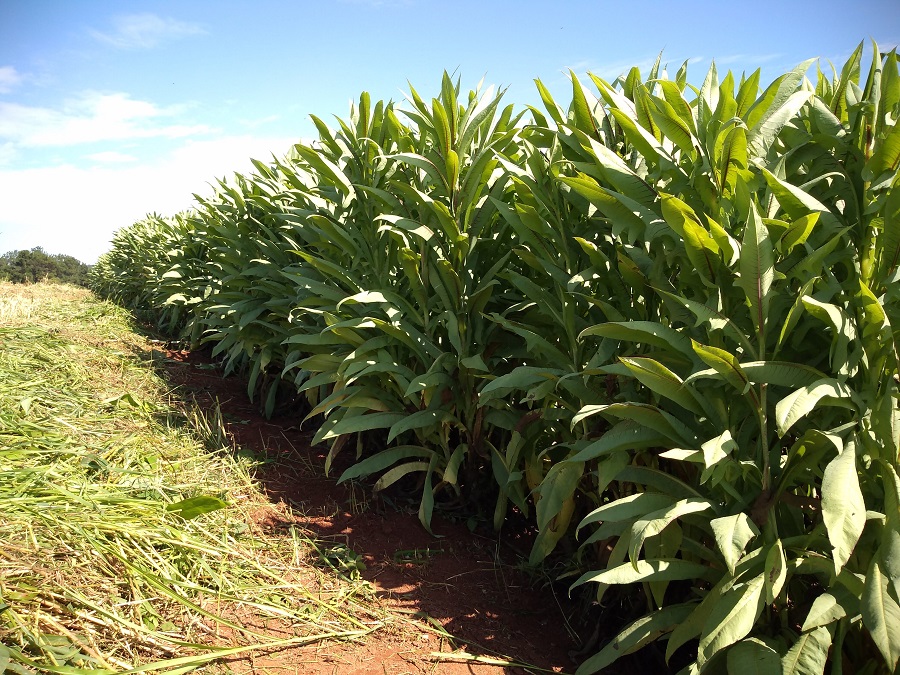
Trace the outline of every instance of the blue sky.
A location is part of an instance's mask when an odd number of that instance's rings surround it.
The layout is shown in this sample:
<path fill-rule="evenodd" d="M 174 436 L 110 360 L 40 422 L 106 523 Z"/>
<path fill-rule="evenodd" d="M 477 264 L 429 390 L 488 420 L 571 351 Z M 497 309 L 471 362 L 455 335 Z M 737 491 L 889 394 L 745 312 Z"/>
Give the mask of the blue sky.
<path fill-rule="evenodd" d="M 249 157 L 264 159 L 284 153 L 292 143 L 315 136 L 309 113 L 327 120 L 348 115 L 350 101 L 365 89 L 376 99 L 403 101 L 408 81 L 424 96 L 438 95 L 442 71 L 457 72 L 466 90 L 484 82 L 508 87 L 504 101 L 519 104 L 540 104 L 532 80 L 540 77 L 564 106 L 569 101 L 568 69 L 612 79 L 636 64 L 645 72 L 661 50 L 671 73 L 688 60 L 691 81 L 701 81 L 713 57 L 720 70 L 751 71 L 761 67 L 764 84 L 809 57 L 839 66 L 860 41 L 875 39 L 883 49 L 900 43 L 900 2 L 876 0 L 799 2 L 633 2 L 446 0 L 320 0 L 316 2 L 142 1 L 0 0 L 0 252 L 37 246 L 93 263 L 106 248 L 113 232 L 153 211 L 168 215 L 190 206 L 192 193 L 208 193 L 214 178 L 250 170 Z"/>

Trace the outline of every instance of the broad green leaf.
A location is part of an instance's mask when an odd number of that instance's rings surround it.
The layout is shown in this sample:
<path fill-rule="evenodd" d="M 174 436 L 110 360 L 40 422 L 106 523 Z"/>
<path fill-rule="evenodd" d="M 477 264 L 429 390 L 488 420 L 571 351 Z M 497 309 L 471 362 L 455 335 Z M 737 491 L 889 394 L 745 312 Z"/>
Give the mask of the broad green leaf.
<path fill-rule="evenodd" d="M 754 205 L 751 201 L 745 227 L 740 257 L 740 284 L 750 305 L 752 319 L 759 335 L 764 336 L 768 318 L 771 290 L 774 277 L 774 255 L 772 241 Z"/>
<path fill-rule="evenodd" d="M 710 510 L 715 511 L 714 505 L 706 499 L 694 499 L 681 500 L 668 507 L 654 511 L 643 516 L 633 523 L 631 531 L 631 538 L 629 546 L 629 557 L 633 565 L 637 566 L 638 558 L 645 539 L 658 535 L 673 521 L 685 515 L 704 512 Z"/>
<path fill-rule="evenodd" d="M 218 498 L 210 496 L 196 496 L 166 506 L 166 511 L 174 513 L 186 520 L 190 520 L 203 514 L 208 513 L 222 509 L 228 506 L 226 502 Z"/>
<path fill-rule="evenodd" d="M 805 633 L 819 627 L 826 627 L 846 616 L 855 617 L 860 613 L 860 598 L 841 584 L 832 584 L 832 592 L 825 592 L 816 597 L 809 611 L 801 629 Z"/>
<path fill-rule="evenodd" d="M 781 660 L 782 670 L 783 675 L 822 675 L 826 667 L 832 639 L 831 633 L 824 627 L 818 627 L 810 631 L 802 633 L 798 639 Z"/>
<path fill-rule="evenodd" d="M 576 671 L 576 675 L 589 675 L 607 667 L 621 657 L 634 652 L 646 645 L 656 640 L 681 622 L 689 615 L 693 608 L 693 604 L 689 603 L 669 606 L 643 617 L 631 623 L 600 651 L 582 663 Z"/>
<path fill-rule="evenodd" d="M 794 424 L 814 410 L 820 402 L 852 408 L 852 392 L 848 386 L 832 378 L 824 378 L 793 392 L 779 401 L 776 405 L 776 420 L 779 436 L 783 437 Z"/>
<path fill-rule="evenodd" d="M 793 221 L 818 212 L 818 221 L 830 232 L 842 226 L 841 222 L 825 205 L 799 187 L 779 178 L 773 173 L 763 167 L 762 172 L 769 187 L 777 199 L 779 204 Z"/>
<path fill-rule="evenodd" d="M 810 99 L 812 92 L 808 91 L 796 91 L 782 105 L 776 108 L 772 107 L 748 134 L 748 143 L 751 155 L 764 157 L 784 127 L 800 110 Z"/>
<path fill-rule="evenodd" d="M 866 506 L 861 489 L 856 462 L 856 444 L 851 441 L 846 443 L 843 449 L 826 467 L 823 475 L 821 493 L 822 515 L 831 544 L 836 573 L 839 573 L 850 557 L 862 532 L 866 522 Z"/>
<path fill-rule="evenodd" d="M 717 372 L 727 382 L 744 395 L 749 389 L 750 381 L 736 357 L 725 350 L 705 345 L 691 339 L 691 343 L 694 351 L 701 360 Z"/>
<path fill-rule="evenodd" d="M 847 312 L 833 304 L 819 301 L 812 297 L 804 296 L 802 300 L 805 309 L 813 316 L 830 326 L 832 334 L 832 344 L 830 356 L 832 369 L 840 375 L 851 375 L 851 364 L 848 357 L 850 345 L 857 339 L 856 324 Z"/>
<path fill-rule="evenodd" d="M 706 621 L 700 640 L 698 650 L 698 660 L 702 663 L 710 660 L 719 651 L 745 638 L 752 629 L 764 606 L 764 597 L 765 575 L 761 574 L 747 582 L 736 585 L 726 592 L 715 606 Z"/>
<path fill-rule="evenodd" d="M 388 434 L 387 443 L 391 443 L 398 436 L 403 433 L 412 430 L 430 427 L 437 428 L 445 424 L 452 423 L 458 424 L 458 420 L 446 410 L 433 409 L 417 411 L 404 417 L 392 425 Z"/>
<path fill-rule="evenodd" d="M 373 429 L 388 428 L 405 418 L 406 414 L 390 412 L 382 412 L 355 416 L 342 419 L 322 433 L 324 426 L 319 431 L 314 439 L 314 444 L 346 434 L 368 431 Z"/>
<path fill-rule="evenodd" d="M 384 450 L 355 464 L 343 472 L 339 479 L 338 483 L 353 479 L 367 476 L 382 470 L 403 459 L 414 457 L 430 457 L 434 452 L 421 446 L 404 445 L 406 446 L 398 446 Z"/>
<path fill-rule="evenodd" d="M 884 505 L 886 520 L 882 533 L 881 544 L 879 548 L 882 569 L 891 585 L 896 597 L 900 597 L 900 478 L 892 465 L 882 459 L 879 463 L 883 477 L 883 487 L 885 496 Z"/>
<path fill-rule="evenodd" d="M 765 592 L 766 604 L 772 605 L 780 594 L 785 582 L 787 578 L 787 563 L 781 539 L 777 539 L 775 544 L 771 546 L 767 555 L 765 563 Z"/>
<path fill-rule="evenodd" d="M 697 397 L 691 388 L 684 386 L 682 379 L 662 364 L 655 360 L 647 357 L 620 357 L 620 361 L 637 380 L 657 394 L 673 401 L 682 407 L 698 415 L 704 414 L 704 410 Z"/>
<path fill-rule="evenodd" d="M 576 426 L 584 420 L 596 414 L 615 419 L 631 420 L 666 437 L 673 445 L 688 445 L 697 441 L 696 435 L 689 427 L 672 415 L 652 405 L 627 402 L 623 403 L 592 405 L 583 406 L 573 417 L 570 426 L 573 431 Z"/>
<path fill-rule="evenodd" d="M 590 582 L 612 585 L 630 584 L 647 581 L 671 581 L 701 579 L 708 579 L 713 572 L 708 566 L 679 559 L 639 560 L 636 565 L 628 562 L 606 570 L 586 572 L 573 584 L 571 588 Z"/>
<path fill-rule="evenodd" d="M 599 521 L 607 522 L 630 521 L 658 510 L 670 507 L 676 502 L 671 496 L 656 492 L 636 492 L 635 493 L 603 505 L 592 511 L 582 520 L 578 527 L 578 531 L 586 525 Z"/>
<path fill-rule="evenodd" d="M 428 471 L 431 462 L 407 462 L 391 469 L 380 477 L 373 486 L 372 491 L 377 492 L 388 487 L 404 476 L 414 472 L 423 472 Z"/>
<path fill-rule="evenodd" d="M 610 322 L 593 326 L 585 329 L 578 335 L 579 341 L 588 336 L 599 336 L 649 345 L 659 348 L 675 350 L 688 357 L 692 357 L 691 340 L 682 333 L 659 323 L 647 321 L 627 321 L 625 322 Z"/>
<path fill-rule="evenodd" d="M 781 659 L 779 653 L 763 642 L 755 638 L 749 638 L 738 643 L 728 650 L 727 657 L 727 663 L 728 675 L 766 675 L 777 674 L 781 672 Z"/>
<path fill-rule="evenodd" d="M 620 422 L 604 433 L 602 437 L 578 451 L 570 461 L 585 462 L 622 450 L 635 450 L 662 445 L 666 442 L 666 437 L 654 430 L 631 420 L 627 419 Z"/>
<path fill-rule="evenodd" d="M 573 497 L 579 483 L 583 479 L 584 465 L 578 461 L 571 460 L 554 465 L 546 475 L 538 488 L 540 496 L 536 506 L 536 516 L 539 532 L 531 551 L 529 559 L 530 564 L 537 564 L 549 554 L 566 531 L 572 511 L 571 509 Z"/>
<path fill-rule="evenodd" d="M 697 271 L 708 283 L 716 282 L 719 265 L 720 248 L 712 236 L 706 229 L 692 208 L 687 204 L 676 197 L 661 192 L 661 201 L 662 213 L 666 221 L 683 239 L 688 257 Z"/>
<path fill-rule="evenodd" d="M 743 511 L 733 515 L 713 519 L 710 522 L 716 542 L 731 575 L 735 575 L 735 568 L 747 545 L 754 537 L 759 535 L 759 531 L 756 526 Z"/>
<path fill-rule="evenodd" d="M 875 180 L 883 173 L 887 171 L 895 172 L 900 164 L 900 124 L 895 123 L 888 132 L 883 140 L 877 144 L 877 148 L 866 164 L 865 168 L 868 176 L 868 180 Z"/>
<path fill-rule="evenodd" d="M 878 556 L 873 556 L 866 579 L 865 589 L 862 598 L 862 614 L 863 622 L 886 662 L 890 671 L 894 671 L 900 658 L 900 607 L 889 591 L 889 580 L 884 576 Z"/>

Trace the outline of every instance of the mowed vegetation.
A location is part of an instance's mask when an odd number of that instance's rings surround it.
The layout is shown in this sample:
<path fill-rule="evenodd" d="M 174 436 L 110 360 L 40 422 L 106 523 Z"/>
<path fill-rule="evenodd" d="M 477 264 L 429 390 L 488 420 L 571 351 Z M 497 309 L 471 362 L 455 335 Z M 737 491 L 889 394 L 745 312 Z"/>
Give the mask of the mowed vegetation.
<path fill-rule="evenodd" d="M 286 391 L 305 398 L 317 441 L 358 458 L 340 480 L 373 476 L 376 491 L 401 481 L 420 490 L 419 518 L 427 529 L 442 505 L 465 506 L 501 527 L 512 509 L 532 519 L 538 532 L 529 562 L 553 565 L 576 591 L 593 593 L 603 642 L 578 670 L 585 675 L 643 647 L 679 672 L 894 673 L 900 656 L 900 416 L 897 409 L 900 312 L 900 80 L 896 54 L 860 48 L 834 72 L 808 61 L 770 83 L 711 69 L 698 88 L 689 83 L 686 66 L 668 73 L 657 63 L 645 77 L 636 68 L 614 82 L 572 77 L 572 98 L 562 105 L 537 81 L 543 108 L 516 109 L 491 90 L 467 93 L 447 76 L 431 101 L 411 89 L 407 105 L 371 101 L 366 93 L 334 130 L 315 117 L 320 139 L 219 185 L 215 195 L 170 218 L 153 216 L 120 231 L 94 271 L 96 288 L 102 295 L 153 317 L 165 331 L 211 347 L 227 368 L 247 373 L 249 394 L 271 412 Z"/>
<path fill-rule="evenodd" d="M 268 535 L 253 527 L 254 517 L 274 510 L 252 479 L 253 459 L 233 453 L 214 411 L 201 412 L 171 398 L 156 372 L 146 339 L 134 334 L 127 312 L 74 286 L 0 284 L 0 673 L 152 672 L 184 673 L 215 660 L 267 647 L 281 647 L 363 636 L 390 622 L 364 582 L 338 576 L 313 564 L 319 556 L 315 545 L 300 530 Z"/>

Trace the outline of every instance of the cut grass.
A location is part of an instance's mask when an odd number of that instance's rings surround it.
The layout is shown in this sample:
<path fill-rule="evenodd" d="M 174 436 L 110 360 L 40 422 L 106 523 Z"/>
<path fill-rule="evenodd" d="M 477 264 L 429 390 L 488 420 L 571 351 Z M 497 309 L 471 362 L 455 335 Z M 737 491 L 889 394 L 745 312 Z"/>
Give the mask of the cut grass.
<path fill-rule="evenodd" d="M 146 341 L 134 333 L 126 312 L 75 287 L 44 284 L 21 286 L 0 283 L 0 671 L 74 673 L 76 669 L 112 672 L 185 672 L 216 659 L 252 650 L 363 636 L 389 621 L 362 579 L 338 577 L 312 564 L 319 552 L 301 531 L 269 535 L 252 524 L 261 509 L 272 509 L 252 480 L 253 461 L 225 449 L 217 412 L 193 411 L 193 422 L 176 412 L 146 356 Z M 200 495 L 222 499 L 228 506 L 186 521 L 166 508 L 180 501 Z"/>

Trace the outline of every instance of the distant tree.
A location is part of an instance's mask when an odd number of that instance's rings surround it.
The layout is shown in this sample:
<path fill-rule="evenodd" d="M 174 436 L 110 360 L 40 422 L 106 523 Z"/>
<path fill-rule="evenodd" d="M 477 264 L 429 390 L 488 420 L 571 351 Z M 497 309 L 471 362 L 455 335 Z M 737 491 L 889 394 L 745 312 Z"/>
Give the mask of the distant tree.
<path fill-rule="evenodd" d="M 91 267 L 71 256 L 62 254 L 48 254 L 40 246 L 29 250 L 17 250 L 8 252 L 0 256 L 0 280 L 6 280 L 15 283 L 34 283 L 43 280 L 47 280 L 84 286 L 88 286 L 88 275 Z"/>

